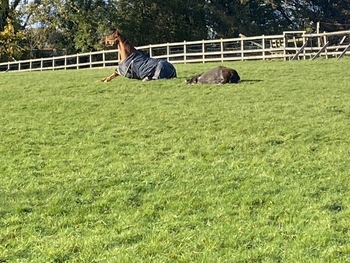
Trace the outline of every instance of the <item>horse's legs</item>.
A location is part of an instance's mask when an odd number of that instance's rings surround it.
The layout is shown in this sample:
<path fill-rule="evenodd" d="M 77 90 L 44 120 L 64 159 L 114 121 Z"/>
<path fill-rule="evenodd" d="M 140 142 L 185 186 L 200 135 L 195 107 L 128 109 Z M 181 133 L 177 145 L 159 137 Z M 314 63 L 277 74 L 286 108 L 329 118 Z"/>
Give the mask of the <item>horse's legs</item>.
<path fill-rule="evenodd" d="M 115 71 L 114 73 L 109 76 L 100 80 L 103 82 L 108 82 L 117 77 L 118 76 L 120 75 Z"/>

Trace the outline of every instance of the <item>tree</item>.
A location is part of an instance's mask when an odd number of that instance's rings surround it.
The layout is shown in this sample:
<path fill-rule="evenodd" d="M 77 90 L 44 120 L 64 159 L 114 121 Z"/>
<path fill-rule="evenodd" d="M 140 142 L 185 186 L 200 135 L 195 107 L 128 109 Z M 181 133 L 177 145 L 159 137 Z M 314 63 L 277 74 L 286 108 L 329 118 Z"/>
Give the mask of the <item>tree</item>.
<path fill-rule="evenodd" d="M 41 28 L 41 32 L 44 36 L 45 41 L 42 46 L 53 48 L 59 50 L 65 48 L 68 53 L 85 52 L 96 50 L 96 45 L 100 36 L 98 32 L 106 15 L 108 16 L 108 7 L 106 1 L 100 0 L 45 0 L 41 1 L 33 2 L 30 7 L 32 14 L 29 20 L 29 25 L 35 25 L 35 28 Z M 33 32 L 33 27 L 29 31 Z"/>
<path fill-rule="evenodd" d="M 244 0 L 237 1 L 223 0 L 209 0 L 207 5 L 208 9 L 209 25 L 217 35 L 217 37 L 229 37 L 236 36 L 240 33 L 247 35 L 274 34 L 287 30 L 298 30 L 315 31 L 317 22 L 321 21 L 322 30 L 330 31 L 346 29 L 350 29 L 350 0 L 331 1 L 327 0 Z"/>
<path fill-rule="evenodd" d="M 109 24 L 112 14 L 111 10 L 113 7 L 110 3 L 103 0 L 66 0 L 63 6 L 64 13 L 58 14 L 58 19 L 57 19 L 59 27 L 61 28 L 66 39 L 70 41 L 69 50 L 77 52 L 84 52 L 96 50 L 97 46 L 102 34 L 105 30 L 105 26 L 104 23 Z"/>
<path fill-rule="evenodd" d="M 122 30 L 131 42 L 137 46 L 155 43 L 197 40 L 212 37 L 222 38 L 231 37 L 236 37 L 241 33 L 245 35 L 278 34 L 285 30 L 315 30 L 316 22 L 322 21 L 322 30 L 329 31 L 333 30 L 346 29 L 346 24 L 350 24 L 350 0 L 330 1 L 326 0 L 176 0 L 168 1 L 154 0 L 0 0 L 0 32 L 4 31 L 6 25 L 10 20 L 14 30 L 11 36 L 15 37 L 17 32 L 25 29 L 27 45 L 15 38 L 13 42 L 24 47 L 29 45 L 31 49 L 40 48 L 50 48 L 58 50 L 64 49 L 68 53 L 85 52 L 99 49 L 99 40 L 102 36 L 110 33 L 117 28 Z M 20 56 L 17 51 L 16 57 Z"/>
<path fill-rule="evenodd" d="M 7 22 L 6 20 L 8 17 L 9 8 L 9 4 L 8 0 L 1 0 L 0 5 L 0 31 L 3 31 L 5 27 Z"/>
<path fill-rule="evenodd" d="M 19 10 L 22 3 L 21 0 L 16 0 L 9 2 L 9 0 L 0 0 L 0 61 L 5 61 L 15 59 L 20 59 L 23 55 L 26 50 L 26 46 L 24 43 L 25 36 L 21 25 L 22 19 L 21 13 Z"/>
<path fill-rule="evenodd" d="M 11 21 L 8 17 L 7 19 L 3 31 L 0 32 L 0 61 L 2 62 L 20 58 L 24 50 L 25 49 L 20 46 L 20 42 L 24 39 L 24 35 L 22 31 L 15 32 L 14 26 L 13 26 Z"/>
<path fill-rule="evenodd" d="M 322 22 L 323 26 L 322 30 L 331 31 L 346 29 L 346 24 L 348 30 L 350 27 L 350 0 L 340 0 L 336 1 L 322 0 L 270 0 L 270 1 L 276 12 L 285 25 L 284 25 L 283 29 L 295 29 L 311 31 L 315 31 L 317 22 Z"/>
<path fill-rule="evenodd" d="M 322 31 L 327 31 L 346 30 L 350 29 L 350 0 L 340 0 L 336 1 L 320 0 L 311 1 L 307 1 L 309 7 L 308 12 L 305 16 L 306 18 L 310 17 L 310 20 L 315 23 L 319 21 L 322 22 Z"/>
<path fill-rule="evenodd" d="M 215 32 L 217 37 L 237 37 L 240 33 L 246 35 L 274 34 L 281 33 L 286 26 L 286 24 L 278 15 L 272 2 L 271 1 L 257 0 L 248 1 L 248 0 L 235 1 L 227 0 L 212 0 L 207 3 L 209 22 L 209 27 Z"/>
<path fill-rule="evenodd" d="M 120 0 L 115 2 L 115 19 L 112 25 L 116 28 L 122 29 L 134 45 L 143 45 L 153 43 L 160 43 L 177 41 L 190 40 L 206 39 L 207 35 L 206 16 L 204 8 L 205 0 L 176 0 L 165 2 L 162 0 Z"/>

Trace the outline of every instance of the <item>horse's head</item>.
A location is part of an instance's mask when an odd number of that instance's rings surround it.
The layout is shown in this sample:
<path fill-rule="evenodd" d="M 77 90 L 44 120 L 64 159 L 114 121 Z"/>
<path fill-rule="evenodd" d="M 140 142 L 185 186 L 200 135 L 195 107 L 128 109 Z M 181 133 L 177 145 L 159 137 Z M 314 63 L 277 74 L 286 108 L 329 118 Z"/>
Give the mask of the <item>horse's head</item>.
<path fill-rule="evenodd" d="M 100 43 L 105 45 L 108 46 L 118 46 L 120 39 L 122 36 L 119 30 L 116 30 L 115 32 L 110 35 L 106 36 L 103 37 L 100 41 Z"/>
<path fill-rule="evenodd" d="M 118 29 L 115 32 L 110 35 L 106 36 L 101 39 L 100 43 L 110 47 L 113 46 L 118 49 L 118 53 L 120 56 L 120 60 L 122 61 L 137 51 L 130 43 L 121 33 Z"/>
<path fill-rule="evenodd" d="M 199 75 L 195 75 L 191 77 L 192 78 L 186 80 L 186 83 L 189 84 L 197 84 L 198 82 L 198 80 L 201 75 L 202 74 L 197 74 Z"/>

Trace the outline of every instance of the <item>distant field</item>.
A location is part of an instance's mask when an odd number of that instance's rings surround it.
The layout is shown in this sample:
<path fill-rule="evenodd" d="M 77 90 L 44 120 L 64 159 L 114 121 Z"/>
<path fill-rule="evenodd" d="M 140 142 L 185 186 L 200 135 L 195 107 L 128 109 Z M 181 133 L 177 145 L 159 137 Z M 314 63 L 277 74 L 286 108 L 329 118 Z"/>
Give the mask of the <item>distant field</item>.
<path fill-rule="evenodd" d="M 112 73 L 113 69 L 69 71 L 54 71 L 0 74 L 0 262 L 153 262 L 303 262 L 349 262 L 350 254 L 350 58 L 342 59 L 285 62 L 281 61 L 257 61 L 225 63 L 176 65 L 179 77 L 173 80 L 145 82 L 118 78 L 108 84 L 96 81 Z M 185 78 L 220 64 L 229 66 L 238 70 L 243 82 L 237 85 L 185 85 Z"/>

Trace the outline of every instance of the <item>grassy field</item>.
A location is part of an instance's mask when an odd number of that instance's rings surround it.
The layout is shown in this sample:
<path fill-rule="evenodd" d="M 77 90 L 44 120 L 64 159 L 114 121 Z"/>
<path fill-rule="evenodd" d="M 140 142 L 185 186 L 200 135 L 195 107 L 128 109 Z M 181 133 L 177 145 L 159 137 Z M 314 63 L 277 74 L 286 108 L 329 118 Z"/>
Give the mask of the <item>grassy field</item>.
<path fill-rule="evenodd" d="M 173 80 L 146 82 L 119 78 L 107 84 L 95 81 L 110 74 L 113 69 L 16 73 L 0 73 L 0 262 L 206 262 L 350 262 L 350 73 L 350 58 L 340 60 L 327 60 L 284 62 L 280 61 L 262 61 L 219 63 L 236 68 L 244 82 L 238 85 L 198 86 L 185 84 L 185 78 L 215 66 L 211 64 L 176 65 L 179 77 Z"/>

